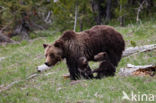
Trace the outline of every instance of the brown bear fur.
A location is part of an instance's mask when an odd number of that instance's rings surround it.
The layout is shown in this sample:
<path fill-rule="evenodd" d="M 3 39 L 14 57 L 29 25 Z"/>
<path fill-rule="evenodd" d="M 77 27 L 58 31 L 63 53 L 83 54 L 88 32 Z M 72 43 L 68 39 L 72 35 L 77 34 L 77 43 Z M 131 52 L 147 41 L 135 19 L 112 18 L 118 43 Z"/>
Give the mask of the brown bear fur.
<path fill-rule="evenodd" d="M 109 58 L 107 53 L 105 52 L 102 52 L 98 53 L 98 54 L 94 56 L 94 60 L 96 61 L 100 61 L 107 60 L 109 61 Z"/>
<path fill-rule="evenodd" d="M 100 52 L 102 53 L 98 53 L 98 54 L 94 56 L 94 60 L 98 61 L 102 61 L 101 62 L 98 68 L 92 71 L 94 72 L 91 73 L 97 73 L 97 76 L 95 78 L 101 79 L 99 78 L 110 76 L 114 76 L 115 74 L 116 69 L 115 68 L 111 62 L 110 61 L 106 52 Z"/>
<path fill-rule="evenodd" d="M 78 71 L 80 72 L 80 76 L 81 74 L 84 78 L 88 79 L 92 79 L 93 77 L 92 71 L 89 66 L 88 63 L 87 59 L 84 57 L 80 57 L 78 63 Z"/>
<path fill-rule="evenodd" d="M 80 77 L 80 73 L 78 70 L 78 58 L 81 57 L 86 57 L 88 61 L 94 60 L 94 55 L 95 55 L 101 52 L 105 52 L 107 53 L 111 63 L 116 67 L 121 58 L 122 52 L 123 51 L 125 47 L 125 43 L 123 39 L 121 34 L 112 28 L 112 27 L 104 25 L 97 25 L 88 30 L 77 33 L 72 31 L 65 31 L 60 38 L 50 45 L 44 45 L 44 48 L 46 48 L 45 53 L 46 58 L 52 58 L 48 60 L 46 60 L 46 64 L 49 66 L 54 65 L 59 61 L 62 60 L 59 58 L 65 58 L 66 60 L 67 65 L 69 69 L 70 74 L 70 78 L 76 80 L 74 79 L 78 79 Z"/>

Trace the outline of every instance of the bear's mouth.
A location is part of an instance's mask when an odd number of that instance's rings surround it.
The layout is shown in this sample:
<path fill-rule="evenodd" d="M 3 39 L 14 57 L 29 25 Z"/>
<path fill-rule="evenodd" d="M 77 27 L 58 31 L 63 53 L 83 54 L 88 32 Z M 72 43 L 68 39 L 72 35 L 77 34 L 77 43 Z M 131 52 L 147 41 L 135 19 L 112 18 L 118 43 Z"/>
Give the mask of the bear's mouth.
<path fill-rule="evenodd" d="M 51 64 L 47 63 L 44 64 L 49 67 L 52 66 Z"/>

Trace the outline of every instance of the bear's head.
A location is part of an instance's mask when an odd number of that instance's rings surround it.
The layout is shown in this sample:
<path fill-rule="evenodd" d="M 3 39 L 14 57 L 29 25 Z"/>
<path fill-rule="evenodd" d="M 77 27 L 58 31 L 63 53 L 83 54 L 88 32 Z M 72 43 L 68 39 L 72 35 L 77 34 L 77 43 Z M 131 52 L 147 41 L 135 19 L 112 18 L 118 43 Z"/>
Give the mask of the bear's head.
<path fill-rule="evenodd" d="M 88 62 L 86 58 L 84 57 L 80 57 L 78 60 L 78 68 L 79 72 L 87 76 L 88 66 Z"/>
<path fill-rule="evenodd" d="M 86 68 L 88 66 L 88 62 L 86 58 L 84 57 L 80 57 L 78 61 L 78 66 L 81 68 Z"/>
<path fill-rule="evenodd" d="M 101 61 L 109 59 L 108 58 L 107 53 L 105 52 L 102 52 L 98 53 L 98 54 L 94 56 L 94 60 L 97 61 Z"/>
<path fill-rule="evenodd" d="M 44 54 L 46 58 L 46 60 L 45 64 L 48 66 L 52 66 L 56 64 L 58 62 L 62 60 L 63 50 L 62 51 L 63 42 L 59 40 L 58 40 L 53 44 L 43 44 L 43 46 L 45 49 L 45 54 Z"/>
<path fill-rule="evenodd" d="M 78 70 L 82 76 L 83 76 L 87 79 L 94 77 L 92 76 L 92 72 L 88 64 L 87 58 L 85 57 L 80 57 L 78 60 Z"/>
<path fill-rule="evenodd" d="M 74 32 L 70 30 L 69 31 L 65 31 L 61 37 L 52 44 L 48 45 L 50 44 L 43 44 L 43 46 L 45 49 L 45 54 L 46 60 L 45 64 L 48 66 L 50 66 L 54 65 L 58 62 L 62 60 L 63 57 L 64 59 L 65 52 L 64 54 L 65 47 L 67 48 L 69 48 L 67 47 L 71 45 L 67 45 L 65 46 L 65 42 L 71 40 L 75 39 L 76 35 L 75 32 Z"/>

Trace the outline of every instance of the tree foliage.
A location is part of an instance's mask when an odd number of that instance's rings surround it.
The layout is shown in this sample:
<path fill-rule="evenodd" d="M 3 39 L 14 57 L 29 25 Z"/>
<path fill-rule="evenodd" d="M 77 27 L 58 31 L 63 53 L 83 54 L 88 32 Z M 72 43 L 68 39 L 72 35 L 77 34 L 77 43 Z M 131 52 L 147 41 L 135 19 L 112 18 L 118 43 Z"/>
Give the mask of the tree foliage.
<path fill-rule="evenodd" d="M 38 29 L 46 29 L 49 27 L 54 27 L 60 30 L 61 31 L 63 31 L 67 29 L 73 29 L 75 13 L 75 5 L 76 1 L 78 2 L 78 15 L 77 28 L 79 31 L 97 24 L 107 24 L 111 22 L 112 21 L 130 21 L 128 22 L 136 21 L 137 10 L 141 3 L 145 2 L 140 13 L 140 18 L 146 18 L 146 17 L 154 15 L 154 13 L 156 9 L 156 1 L 154 0 L 2 0 L 0 2 L 0 27 L 1 31 L 2 29 L 8 33 L 9 32 L 13 32 L 19 30 L 20 27 L 23 28 L 21 31 L 24 29 L 27 33 Z"/>

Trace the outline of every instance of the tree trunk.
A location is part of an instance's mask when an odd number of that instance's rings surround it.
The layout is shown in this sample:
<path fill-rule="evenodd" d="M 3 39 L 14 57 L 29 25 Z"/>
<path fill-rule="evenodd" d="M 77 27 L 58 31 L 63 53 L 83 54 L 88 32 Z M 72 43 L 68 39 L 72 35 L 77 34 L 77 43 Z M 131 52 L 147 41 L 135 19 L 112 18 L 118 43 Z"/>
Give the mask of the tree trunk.
<path fill-rule="evenodd" d="M 28 31 L 26 27 L 25 28 L 25 23 L 24 23 L 17 25 L 15 30 L 14 33 L 14 34 L 19 35 L 21 36 L 22 40 L 25 39 L 29 39 Z"/>
<path fill-rule="evenodd" d="M 111 8 L 112 0 L 107 0 L 107 4 L 106 13 L 106 17 L 105 22 L 106 24 L 109 23 L 111 16 Z"/>
<path fill-rule="evenodd" d="M 75 16 L 74 27 L 74 31 L 76 31 L 77 20 L 78 14 L 78 0 L 76 0 L 75 7 Z"/>
<path fill-rule="evenodd" d="M 120 15 L 119 19 L 120 23 L 120 26 L 124 26 L 124 20 L 123 16 L 121 12 L 122 12 L 122 4 L 120 4 Z"/>
<path fill-rule="evenodd" d="M 97 25 L 101 24 L 101 20 L 100 9 L 100 5 L 98 0 L 92 0 L 92 9 L 95 14 L 96 14 L 95 19 Z"/>
<path fill-rule="evenodd" d="M 83 31 L 83 20 L 81 18 L 80 23 L 80 31 Z"/>
<path fill-rule="evenodd" d="M 145 0 L 142 1 L 142 0 L 139 2 L 141 3 L 138 8 L 137 10 L 137 14 L 136 21 L 139 22 L 140 20 L 139 15 L 140 17 L 140 13 L 143 8 L 143 6 L 145 2 Z"/>

